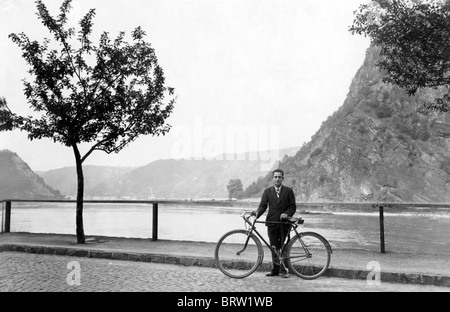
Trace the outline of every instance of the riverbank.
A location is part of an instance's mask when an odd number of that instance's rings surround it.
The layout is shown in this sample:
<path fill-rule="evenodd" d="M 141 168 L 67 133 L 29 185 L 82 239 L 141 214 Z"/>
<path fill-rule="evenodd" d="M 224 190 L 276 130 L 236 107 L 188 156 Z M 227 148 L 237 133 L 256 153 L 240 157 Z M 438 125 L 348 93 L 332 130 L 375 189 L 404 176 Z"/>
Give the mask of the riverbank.
<path fill-rule="evenodd" d="M 391 203 L 369 202 L 320 202 L 322 203 L 297 202 L 297 212 L 305 214 L 312 213 L 363 212 L 370 213 L 379 211 L 381 206 L 386 212 L 395 213 L 438 213 L 450 215 L 450 203 Z M 151 208 L 153 204 L 157 203 L 159 207 L 164 207 L 169 206 L 183 208 L 201 208 L 224 209 L 256 210 L 261 200 L 259 198 L 255 198 L 239 200 L 209 199 L 174 199 L 120 200 L 85 199 L 85 206 L 92 205 L 129 206 L 138 205 Z M 55 201 L 35 200 L 12 200 L 14 207 L 28 207 L 33 208 L 56 204 L 62 207 L 67 207 L 74 204 L 74 200 Z M 4 200 L 2 206 L 4 211 Z"/>
<path fill-rule="evenodd" d="M 316 213 L 338 213 L 342 212 L 347 213 L 378 213 L 381 205 L 386 213 L 436 213 L 450 216 L 450 204 L 444 203 L 389 203 L 367 202 L 361 202 L 357 203 L 351 202 L 333 202 L 313 203 L 297 202 L 297 213 L 305 214 Z M 186 200 L 181 202 L 177 202 L 175 206 L 186 207 L 190 207 L 233 208 L 238 209 L 253 210 L 257 209 L 261 199 L 253 198 L 254 199 L 234 200 Z"/>

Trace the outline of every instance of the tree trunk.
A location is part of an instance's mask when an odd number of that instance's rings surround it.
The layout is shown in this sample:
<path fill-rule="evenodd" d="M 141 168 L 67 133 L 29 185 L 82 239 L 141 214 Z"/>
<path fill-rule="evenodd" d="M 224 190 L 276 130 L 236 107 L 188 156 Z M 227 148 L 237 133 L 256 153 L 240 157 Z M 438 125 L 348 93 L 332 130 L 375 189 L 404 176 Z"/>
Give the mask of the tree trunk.
<path fill-rule="evenodd" d="M 73 147 L 76 162 L 77 180 L 77 191 L 76 214 L 76 226 L 77 244 L 85 244 L 85 239 L 83 221 L 83 211 L 84 189 L 84 180 L 82 164 L 80 153 L 76 144 L 74 144 Z"/>

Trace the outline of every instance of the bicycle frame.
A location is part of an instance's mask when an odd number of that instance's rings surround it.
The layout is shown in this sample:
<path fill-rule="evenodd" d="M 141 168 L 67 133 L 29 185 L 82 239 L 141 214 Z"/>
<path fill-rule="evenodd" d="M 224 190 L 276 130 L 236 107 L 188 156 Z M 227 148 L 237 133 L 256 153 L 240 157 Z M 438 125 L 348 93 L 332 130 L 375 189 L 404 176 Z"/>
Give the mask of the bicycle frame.
<path fill-rule="evenodd" d="M 311 253 L 308 251 L 307 247 L 301 239 L 299 240 L 301 243 L 304 250 L 305 250 L 306 256 L 290 257 L 286 257 L 282 256 L 285 248 L 288 244 L 290 240 L 290 233 L 293 229 L 297 237 L 298 236 L 301 237 L 301 233 L 297 232 L 296 228 L 299 226 L 295 223 L 289 222 L 259 221 L 255 218 L 252 224 L 246 217 L 242 216 L 245 221 L 250 227 L 248 232 L 247 239 L 242 250 L 238 252 L 239 256 L 247 247 L 250 237 L 252 233 L 256 233 L 257 237 L 262 240 L 272 253 L 276 254 L 284 268 L 287 270 L 283 261 L 283 260 L 293 258 L 304 258 L 306 259 L 311 257 Z M 256 223 L 265 223 L 263 224 L 272 223 L 277 224 L 290 225 L 287 236 L 284 240 L 280 253 L 271 246 L 257 230 L 255 226 Z"/>

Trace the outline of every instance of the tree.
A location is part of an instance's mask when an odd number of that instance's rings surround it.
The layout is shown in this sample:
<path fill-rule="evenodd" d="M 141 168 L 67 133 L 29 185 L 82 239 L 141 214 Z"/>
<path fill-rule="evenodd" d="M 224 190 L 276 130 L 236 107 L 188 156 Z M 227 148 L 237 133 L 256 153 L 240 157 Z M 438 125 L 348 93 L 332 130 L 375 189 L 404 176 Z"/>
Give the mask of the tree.
<path fill-rule="evenodd" d="M 102 33 L 97 47 L 91 40 L 95 10 L 91 9 L 80 21 L 78 31 L 67 26 L 67 17 L 71 7 L 71 0 L 63 0 L 58 17 L 52 17 L 42 1 L 36 1 L 38 17 L 53 36 L 53 41 L 45 38 L 42 43 L 32 41 L 23 33 L 10 35 L 11 39 L 21 48 L 23 57 L 30 66 L 29 72 L 35 81 L 30 82 L 24 80 L 24 93 L 31 107 L 39 113 L 39 117 L 24 117 L 11 114 L 14 127 L 26 131 L 30 140 L 45 138 L 49 138 L 72 149 L 75 157 L 77 177 L 76 229 L 77 242 L 81 244 L 85 243 L 83 223 L 83 205 L 84 191 L 83 162 L 95 151 L 113 152 L 117 153 L 140 135 L 165 135 L 171 128 L 164 122 L 172 112 L 175 101 L 173 97 L 173 88 L 165 87 L 165 78 L 154 51 L 150 44 L 144 41 L 145 33 L 139 26 L 132 33 L 132 44 L 125 42 L 125 33 L 121 32 L 113 42 L 106 31 Z M 84 155 L 80 151 L 80 143 L 88 143 L 90 147 Z"/>
<path fill-rule="evenodd" d="M 438 96 L 433 104 L 429 103 L 425 104 L 428 108 L 444 112 L 449 112 L 450 108 L 450 0 L 428 0 L 424 1 L 414 0 L 377 0 L 365 5 L 361 5 L 359 11 L 355 11 L 355 18 L 350 30 L 353 34 L 358 34 L 368 36 L 373 44 L 381 48 L 380 56 L 381 60 L 376 64 L 384 73 L 383 81 L 394 84 L 406 90 L 409 95 L 413 95 L 421 88 L 443 88 L 443 97 Z"/>
<path fill-rule="evenodd" d="M 231 179 L 228 184 L 227 187 L 227 189 L 229 193 L 229 198 L 230 200 L 233 198 L 242 199 L 244 191 L 243 192 L 243 187 L 242 183 L 240 179 Z"/>

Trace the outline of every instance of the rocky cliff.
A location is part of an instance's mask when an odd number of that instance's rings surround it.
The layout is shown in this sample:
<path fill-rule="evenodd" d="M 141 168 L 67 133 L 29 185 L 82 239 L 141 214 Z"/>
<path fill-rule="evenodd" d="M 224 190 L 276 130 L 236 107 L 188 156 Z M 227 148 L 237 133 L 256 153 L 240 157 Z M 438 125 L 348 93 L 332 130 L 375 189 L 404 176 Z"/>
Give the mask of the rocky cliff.
<path fill-rule="evenodd" d="M 45 183 L 43 179 L 32 171 L 28 165 L 15 153 L 8 150 L 0 150 L 0 200 L 7 199 L 60 199 L 64 197 L 58 192 Z"/>
<path fill-rule="evenodd" d="M 406 202 L 450 202 L 450 115 L 431 111 L 423 107 L 424 103 L 431 102 L 434 97 L 439 94 L 440 90 L 424 90 L 412 97 L 397 87 L 382 83 L 382 73 L 374 66 L 380 52 L 374 47 L 368 49 L 365 61 L 355 76 L 344 104 L 324 122 L 312 139 L 299 150 L 295 156 L 285 158 L 279 166 L 286 171 L 286 184 L 292 186 L 297 196 L 297 201 L 315 202 L 328 201 L 352 201 L 356 202 L 373 201 Z M 248 196 L 257 196 L 265 186 L 270 185 L 271 175 L 266 175 L 245 191 Z"/>

